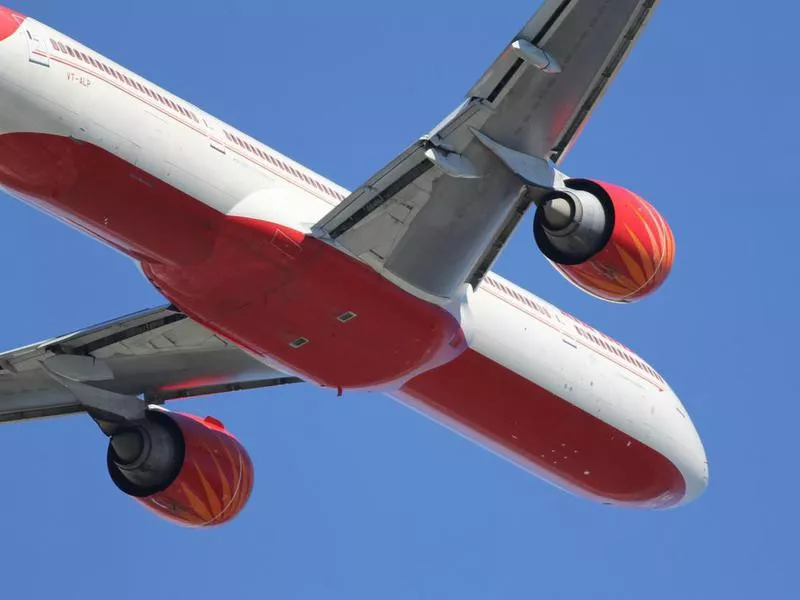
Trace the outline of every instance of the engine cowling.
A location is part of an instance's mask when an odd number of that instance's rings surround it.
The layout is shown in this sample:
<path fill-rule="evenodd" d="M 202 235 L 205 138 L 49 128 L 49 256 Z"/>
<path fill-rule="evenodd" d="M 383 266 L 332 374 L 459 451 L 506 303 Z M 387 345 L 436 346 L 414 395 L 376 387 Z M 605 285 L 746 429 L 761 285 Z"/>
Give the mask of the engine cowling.
<path fill-rule="evenodd" d="M 254 470 L 249 456 L 241 444 L 215 419 L 208 417 L 204 419 L 190 415 L 158 409 L 147 410 L 145 420 L 118 429 L 110 438 L 107 461 L 110 476 L 119 489 L 167 520 L 186 526 L 203 527 L 223 524 L 239 514 L 246 504 L 252 491 Z"/>
<path fill-rule="evenodd" d="M 657 210 L 636 194 L 624 188 L 611 184 L 581 179 L 572 179 L 565 182 L 566 189 L 552 192 L 541 201 L 534 220 L 534 236 L 540 249 L 562 275 L 584 291 L 607 301 L 624 303 L 636 301 L 656 290 L 667 278 L 674 260 L 675 242 L 670 227 Z"/>

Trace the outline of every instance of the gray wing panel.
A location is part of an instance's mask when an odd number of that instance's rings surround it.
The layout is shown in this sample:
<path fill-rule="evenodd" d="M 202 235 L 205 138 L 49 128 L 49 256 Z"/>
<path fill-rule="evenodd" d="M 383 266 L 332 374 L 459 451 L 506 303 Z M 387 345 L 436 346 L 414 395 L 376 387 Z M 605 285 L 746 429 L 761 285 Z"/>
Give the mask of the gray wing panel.
<path fill-rule="evenodd" d="M 465 283 L 478 283 L 536 194 L 522 193 L 525 188 L 543 189 L 555 186 L 560 175 L 555 169 L 614 75 L 657 4 L 657 0 L 547 0 L 469 93 L 467 100 L 438 126 L 361 186 L 316 225 L 314 232 L 420 295 L 435 298 L 452 298 Z M 519 50 L 519 43 L 536 52 L 535 59 Z M 446 49 L 448 56 L 457 55 L 456 47 Z"/>
<path fill-rule="evenodd" d="M 73 393 L 54 379 L 43 366 L 45 362 L 59 356 L 79 356 L 90 357 L 109 371 L 111 376 L 90 383 L 94 387 L 130 396 L 141 396 L 150 403 L 160 403 L 170 399 L 290 383 L 299 381 L 265 365 L 185 316 L 169 307 L 162 307 L 128 316 L 84 330 L 0 354 L 0 422 L 59 415 L 84 411 L 83 407 Z"/>

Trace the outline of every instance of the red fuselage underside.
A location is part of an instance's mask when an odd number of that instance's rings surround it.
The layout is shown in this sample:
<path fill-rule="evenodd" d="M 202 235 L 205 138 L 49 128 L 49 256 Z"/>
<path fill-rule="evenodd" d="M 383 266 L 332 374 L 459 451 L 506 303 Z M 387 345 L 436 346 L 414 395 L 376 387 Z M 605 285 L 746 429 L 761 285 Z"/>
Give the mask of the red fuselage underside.
<path fill-rule="evenodd" d="M 288 228 L 253 219 L 226 216 L 96 146 L 57 136 L 26 133 L 0 136 L 0 184 L 29 201 L 140 261 L 146 275 L 167 298 L 195 320 L 252 352 L 323 386 L 396 390 L 395 395 L 475 435 L 507 455 L 565 487 L 600 500 L 642 506 L 663 506 L 676 503 L 684 496 L 685 484 L 679 470 L 661 454 L 468 347 L 458 323 L 446 310 L 411 296 L 366 266 L 318 240 Z M 337 318 L 349 312 L 358 315 L 344 324 Z M 292 344 L 303 337 L 309 342 L 295 349 Z"/>

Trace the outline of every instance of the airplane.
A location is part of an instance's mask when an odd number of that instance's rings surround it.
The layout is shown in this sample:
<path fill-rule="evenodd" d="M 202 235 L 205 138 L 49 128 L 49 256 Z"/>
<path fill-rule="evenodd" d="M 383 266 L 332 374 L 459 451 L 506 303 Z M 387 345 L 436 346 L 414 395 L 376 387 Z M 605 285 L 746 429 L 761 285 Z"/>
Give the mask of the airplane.
<path fill-rule="evenodd" d="M 224 524 L 240 513 L 251 495 L 254 468 L 243 444 L 216 419 L 169 410 L 164 404 L 184 398 L 307 382 L 340 395 L 349 390 L 380 391 L 566 491 L 606 505 L 659 510 L 685 505 L 702 495 L 708 484 L 708 460 L 689 413 L 662 376 L 631 349 L 490 270 L 512 232 L 529 210 L 534 210 L 533 237 L 540 252 L 571 284 L 602 300 L 626 304 L 650 295 L 667 279 L 676 247 L 669 225 L 653 206 L 625 187 L 563 174 L 560 164 L 656 8 L 658 0 L 546 0 L 449 116 L 351 192 L 65 35 L 12 9 L 0 7 L 0 185 L 10 194 L 130 257 L 168 304 L 0 354 L 0 422 L 15 422 L 79 413 L 88 414 L 108 439 L 107 462 L 110 478 L 120 490 L 168 521 L 196 528 Z"/>

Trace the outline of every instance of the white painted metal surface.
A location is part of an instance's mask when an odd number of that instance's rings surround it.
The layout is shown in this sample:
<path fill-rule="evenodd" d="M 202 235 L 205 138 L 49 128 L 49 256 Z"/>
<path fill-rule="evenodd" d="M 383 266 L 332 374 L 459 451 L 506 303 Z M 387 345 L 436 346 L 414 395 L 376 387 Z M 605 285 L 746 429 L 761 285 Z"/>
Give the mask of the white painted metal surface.
<path fill-rule="evenodd" d="M 73 137 L 91 142 L 161 178 L 173 186 L 222 213 L 272 220 L 306 232 L 347 196 L 349 192 L 295 162 L 57 32 L 29 20 L 45 39 L 66 42 L 97 60 L 109 65 L 129 79 L 143 84 L 194 114 L 196 119 L 168 108 L 109 74 L 49 48 L 46 59 L 31 60 L 31 47 L 41 50 L 40 40 L 33 47 L 25 27 L 4 43 L 0 68 L 6 76 L 0 79 L 0 96 L 18 99 L 0 111 L 0 131 L 33 131 Z M 639 357 L 602 335 L 612 350 L 592 345 L 577 332 L 586 325 L 491 272 L 477 290 L 453 296 L 447 307 L 459 318 L 470 346 L 479 353 L 552 392 L 669 457 L 683 473 L 689 487 L 685 501 L 689 501 L 704 488 L 707 471 L 697 469 L 698 461 L 705 462 L 703 447 L 684 408 L 666 383 Z M 35 414 L 42 397 L 49 406 L 70 405 L 69 401 L 29 393 L 31 389 L 2 388 L 3 378 L 14 374 L 0 371 L 0 403 L 11 403 L 17 412 Z M 374 250 L 378 240 L 369 239 L 361 242 Z M 507 207 L 495 216 L 501 223 Z M 485 160 L 499 161 L 487 151 Z"/>

